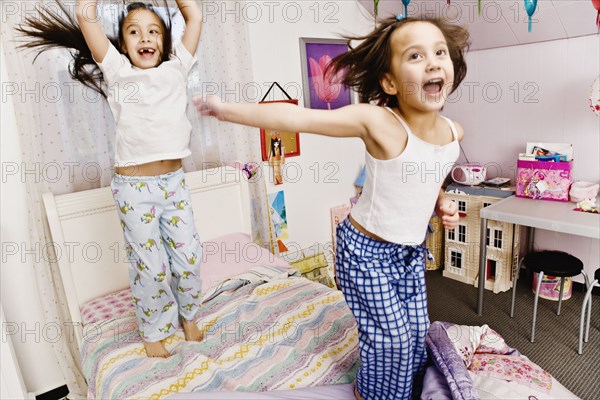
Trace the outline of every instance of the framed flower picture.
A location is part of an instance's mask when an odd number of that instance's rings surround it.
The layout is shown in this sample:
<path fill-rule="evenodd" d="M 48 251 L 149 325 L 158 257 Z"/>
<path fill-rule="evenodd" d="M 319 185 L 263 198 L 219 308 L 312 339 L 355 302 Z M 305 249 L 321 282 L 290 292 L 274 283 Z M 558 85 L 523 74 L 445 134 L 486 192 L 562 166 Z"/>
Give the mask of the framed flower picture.
<path fill-rule="evenodd" d="M 347 40 L 339 39 L 325 39 L 309 38 L 301 37 L 300 44 L 304 106 L 307 108 L 318 109 L 336 109 L 353 103 L 354 95 L 350 89 L 340 83 L 340 76 L 332 76 L 331 72 L 326 72 L 326 68 L 333 58 L 348 51 Z"/>

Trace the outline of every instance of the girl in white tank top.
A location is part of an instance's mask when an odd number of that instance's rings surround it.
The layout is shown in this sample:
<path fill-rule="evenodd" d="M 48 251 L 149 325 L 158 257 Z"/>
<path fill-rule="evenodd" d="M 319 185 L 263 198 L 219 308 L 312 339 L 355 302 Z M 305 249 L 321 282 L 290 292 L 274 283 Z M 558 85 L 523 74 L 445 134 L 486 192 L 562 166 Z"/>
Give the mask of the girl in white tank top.
<path fill-rule="evenodd" d="M 464 136 L 460 125 L 438 115 L 446 99 L 465 77 L 466 67 L 463 53 L 468 46 L 468 31 L 438 19 L 404 18 L 400 15 L 383 20 L 369 35 L 346 39 L 361 41 L 358 46 L 335 58 L 322 77 L 324 81 L 343 74 L 341 82 L 357 91 L 362 102 L 333 110 L 313 110 L 282 103 L 258 104 L 230 104 L 211 96 L 195 99 L 197 110 L 204 115 L 212 115 L 218 119 L 272 130 L 314 133 L 332 137 L 358 137 L 365 143 L 367 173 L 363 193 L 350 218 L 338 226 L 336 257 L 337 281 L 359 325 L 361 364 L 357 375 L 355 396 L 366 399 L 410 399 L 414 377 L 422 373 L 426 357 L 424 341 L 429 322 L 427 311 L 424 271 L 424 250 L 421 246 L 432 210 L 437 213 L 446 229 L 453 229 L 458 223 L 457 206 L 445 197 L 441 184 L 458 156 L 458 142 Z M 323 96 L 331 94 L 332 90 L 315 90 Z"/>

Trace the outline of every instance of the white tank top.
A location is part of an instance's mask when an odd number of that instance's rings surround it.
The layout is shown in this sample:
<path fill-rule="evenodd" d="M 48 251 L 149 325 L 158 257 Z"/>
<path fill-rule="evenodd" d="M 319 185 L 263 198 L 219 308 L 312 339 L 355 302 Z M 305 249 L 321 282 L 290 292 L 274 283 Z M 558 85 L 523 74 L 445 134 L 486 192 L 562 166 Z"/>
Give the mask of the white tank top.
<path fill-rule="evenodd" d="M 442 184 L 459 156 L 459 147 L 456 127 L 450 119 L 443 117 L 449 124 L 453 135 L 453 141 L 445 145 L 437 145 L 424 141 L 413 134 L 408 126 L 396 113 L 386 107 L 400 122 L 406 130 L 408 137 L 406 147 L 402 153 L 394 159 L 386 160 L 376 159 L 366 151 L 366 177 L 361 197 L 351 211 L 352 218 L 368 231 L 389 242 L 406 245 L 419 245 L 424 241 L 427 227 L 435 205 Z"/>

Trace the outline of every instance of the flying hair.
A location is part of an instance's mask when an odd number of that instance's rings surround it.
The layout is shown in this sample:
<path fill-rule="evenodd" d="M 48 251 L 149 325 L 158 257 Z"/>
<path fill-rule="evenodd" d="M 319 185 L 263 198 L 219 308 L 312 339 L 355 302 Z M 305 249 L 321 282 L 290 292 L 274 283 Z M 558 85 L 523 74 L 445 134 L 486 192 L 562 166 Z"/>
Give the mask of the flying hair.
<path fill-rule="evenodd" d="M 103 87 L 103 75 L 94 59 L 76 20 L 59 0 L 55 1 L 62 12 L 53 10 L 52 7 L 45 7 L 36 4 L 37 16 L 28 16 L 23 24 L 14 27 L 25 40 L 18 47 L 22 49 L 34 49 L 39 52 L 34 58 L 34 62 L 43 52 L 55 48 L 64 48 L 69 50 L 72 58 L 69 67 L 69 76 L 105 97 L 108 97 Z M 108 36 L 109 40 L 120 53 L 123 35 L 122 29 L 125 19 L 131 12 L 142 9 L 148 10 L 157 15 L 163 25 L 164 33 L 162 61 L 168 61 L 172 47 L 171 24 L 171 16 L 168 12 L 166 20 L 159 14 L 153 5 L 139 2 L 135 2 L 127 5 L 119 15 L 119 32 L 117 38 Z M 164 0 L 164 7 L 168 10 L 166 0 Z"/>
<path fill-rule="evenodd" d="M 331 75 L 334 76 L 338 73 L 343 74 L 342 83 L 357 92 L 361 102 L 366 103 L 374 102 L 379 105 L 398 106 L 397 97 L 386 94 L 380 84 L 380 80 L 390 71 L 392 54 L 391 41 L 392 34 L 399 28 L 408 24 L 416 22 L 428 22 L 439 28 L 445 37 L 454 69 L 454 81 L 451 93 L 457 88 L 466 75 L 467 69 L 464 54 L 468 49 L 470 44 L 468 31 L 464 28 L 439 18 L 415 17 L 410 17 L 399 19 L 393 16 L 382 20 L 374 30 L 365 36 L 342 36 L 347 40 L 350 50 L 334 58 L 327 68 L 331 68 Z M 352 41 L 362 41 L 356 47 L 352 47 Z"/>

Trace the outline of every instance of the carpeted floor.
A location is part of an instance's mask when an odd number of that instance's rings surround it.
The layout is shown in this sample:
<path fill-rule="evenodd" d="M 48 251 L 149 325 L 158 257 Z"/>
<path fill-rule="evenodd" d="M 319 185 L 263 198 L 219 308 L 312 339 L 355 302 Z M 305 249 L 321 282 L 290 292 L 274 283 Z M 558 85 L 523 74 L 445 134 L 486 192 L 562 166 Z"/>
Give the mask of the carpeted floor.
<path fill-rule="evenodd" d="M 589 342 L 584 344 L 582 355 L 577 354 L 580 315 L 584 292 L 581 285 L 575 285 L 572 297 L 562 302 L 561 315 L 556 315 L 557 301 L 540 299 L 538 304 L 535 343 L 529 341 L 530 336 L 534 296 L 531 287 L 530 281 L 524 276 L 518 281 L 515 311 L 515 318 L 510 318 L 511 291 L 495 294 L 490 291 L 485 291 L 483 315 L 477 316 L 476 311 L 477 291 L 475 287 L 442 276 L 442 269 L 426 273 L 430 319 L 465 325 L 481 325 L 486 324 L 503 336 L 508 345 L 517 349 L 527 357 L 550 373 L 573 393 L 585 400 L 594 400 L 600 398 L 600 296 L 594 295 L 593 301 Z"/>

